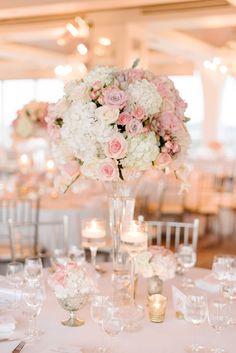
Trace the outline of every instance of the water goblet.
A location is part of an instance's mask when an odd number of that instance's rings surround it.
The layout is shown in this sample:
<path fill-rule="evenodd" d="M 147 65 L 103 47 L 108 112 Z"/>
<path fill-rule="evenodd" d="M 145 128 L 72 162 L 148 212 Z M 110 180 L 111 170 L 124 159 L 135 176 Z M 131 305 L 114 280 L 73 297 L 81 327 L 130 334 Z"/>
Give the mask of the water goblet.
<path fill-rule="evenodd" d="M 45 293 L 44 288 L 40 285 L 36 285 L 29 282 L 25 287 L 24 289 L 23 296 L 24 302 L 26 306 L 26 311 L 28 315 L 28 330 L 26 331 L 26 335 L 25 340 L 28 341 L 32 341 L 36 339 L 41 333 L 37 326 L 37 318 L 38 316 L 41 311 L 42 306 L 45 299 Z"/>
<path fill-rule="evenodd" d="M 219 299 L 218 300 L 214 300 L 208 304 L 208 321 L 211 327 L 216 330 L 217 334 L 218 334 L 223 330 L 229 325 L 230 313 L 229 307 L 228 303 L 223 300 Z M 211 353 L 224 353 L 226 352 L 224 348 L 221 348 L 217 346 L 217 347 L 209 349 Z"/>
<path fill-rule="evenodd" d="M 110 306 L 111 304 L 109 300 L 109 297 L 101 294 L 97 294 L 99 295 L 94 295 L 94 296 L 91 302 L 90 308 L 90 312 L 92 320 L 96 323 L 100 325 L 101 329 L 102 328 L 102 324 L 106 315 L 107 315 L 107 307 L 108 303 Z M 102 345 L 98 347 L 97 351 L 100 353 L 106 352 L 106 349 L 104 345 L 104 342 L 102 342 Z"/>
<path fill-rule="evenodd" d="M 27 259 L 26 257 L 24 268 L 24 274 L 26 281 L 37 284 L 38 283 L 39 283 L 42 277 L 42 272 L 43 268 L 41 258 L 39 257 L 28 257 Z"/>
<path fill-rule="evenodd" d="M 180 244 L 177 251 L 177 258 L 183 270 L 183 274 L 184 274 L 189 271 L 189 270 L 195 266 L 197 258 L 196 256 L 196 252 L 193 247 L 194 246 L 190 245 Z M 186 288 L 194 287 L 194 283 L 192 279 L 185 276 L 182 281 L 182 285 L 185 289 Z"/>
<path fill-rule="evenodd" d="M 206 320 L 207 316 L 207 299 L 203 296 L 194 295 L 190 295 L 186 297 L 185 308 L 185 314 L 184 316 L 186 321 L 191 323 L 197 326 L 201 324 Z M 193 344 L 188 347 L 188 352 L 203 352 L 205 348 L 201 345 L 197 344 Z"/>
<path fill-rule="evenodd" d="M 124 327 L 124 322 L 121 317 L 119 310 L 119 308 L 115 306 L 110 306 L 108 302 L 107 306 L 106 311 L 107 309 L 107 315 L 104 317 L 102 325 L 104 332 L 112 338 L 112 340 L 110 349 L 106 350 L 111 353 L 114 353 L 115 349 L 114 340 L 115 337 L 121 333 Z"/>
<path fill-rule="evenodd" d="M 96 271 L 96 257 L 97 251 L 99 247 L 105 246 L 106 228 L 106 223 L 104 220 L 98 219 L 85 219 L 87 220 L 82 220 L 82 241 L 83 247 L 87 247 L 90 249 L 91 255 L 91 261 L 93 268 L 95 274 Z"/>
<path fill-rule="evenodd" d="M 85 253 L 84 249 L 81 249 L 76 246 L 77 245 L 71 245 L 68 251 L 68 257 L 69 261 L 75 262 L 78 265 L 84 265 L 85 261 Z"/>
<path fill-rule="evenodd" d="M 7 270 L 6 275 L 8 281 L 14 288 L 14 300 L 12 304 L 13 309 L 14 308 L 17 308 L 19 305 L 18 291 L 20 287 L 23 283 L 23 264 L 19 262 L 13 261 L 14 262 L 10 262 L 7 266 Z"/>

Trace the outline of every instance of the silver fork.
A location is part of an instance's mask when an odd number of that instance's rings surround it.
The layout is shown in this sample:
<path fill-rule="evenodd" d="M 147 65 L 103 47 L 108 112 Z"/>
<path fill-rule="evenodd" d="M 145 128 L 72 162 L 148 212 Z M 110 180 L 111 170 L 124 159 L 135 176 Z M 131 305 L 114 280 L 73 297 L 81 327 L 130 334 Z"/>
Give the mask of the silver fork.
<path fill-rule="evenodd" d="M 23 348 L 25 344 L 24 340 L 23 342 L 22 340 L 14 349 L 12 352 L 13 353 L 19 353 Z"/>

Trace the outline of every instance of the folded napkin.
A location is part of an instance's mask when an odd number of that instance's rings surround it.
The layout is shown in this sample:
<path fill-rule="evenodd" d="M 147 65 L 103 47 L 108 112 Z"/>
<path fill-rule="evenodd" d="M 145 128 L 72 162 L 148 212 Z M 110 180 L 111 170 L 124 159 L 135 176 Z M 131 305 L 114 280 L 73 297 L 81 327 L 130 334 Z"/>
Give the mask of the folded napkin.
<path fill-rule="evenodd" d="M 6 339 L 10 337 L 13 333 L 15 329 L 15 320 L 12 316 L 4 315 L 0 315 L 0 339 Z"/>
<path fill-rule="evenodd" d="M 220 285 L 218 281 L 216 280 L 212 274 L 205 276 L 204 278 L 195 280 L 195 286 L 210 293 L 219 293 L 220 291 Z"/>

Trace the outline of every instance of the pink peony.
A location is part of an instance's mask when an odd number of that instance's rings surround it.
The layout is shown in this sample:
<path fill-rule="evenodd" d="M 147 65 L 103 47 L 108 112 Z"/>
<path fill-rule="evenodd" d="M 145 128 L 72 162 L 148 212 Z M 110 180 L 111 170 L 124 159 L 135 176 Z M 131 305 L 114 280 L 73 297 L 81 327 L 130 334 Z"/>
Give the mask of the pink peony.
<path fill-rule="evenodd" d="M 166 112 L 161 114 L 160 119 L 161 124 L 165 130 L 172 131 L 170 132 L 175 132 L 179 130 L 182 126 L 181 122 L 177 116 L 172 112 Z"/>
<path fill-rule="evenodd" d="M 125 92 L 114 86 L 114 87 L 104 90 L 103 97 L 104 95 L 104 103 L 109 106 L 121 109 L 125 107 L 127 103 L 127 96 Z"/>
<path fill-rule="evenodd" d="M 98 171 L 98 178 L 104 181 L 112 181 L 116 179 L 117 177 L 117 167 L 113 160 L 107 158 L 100 163 Z"/>
<path fill-rule="evenodd" d="M 155 164 L 157 167 L 164 168 L 171 163 L 172 159 L 170 155 L 167 153 L 160 153 L 157 158 L 155 162 Z"/>
<path fill-rule="evenodd" d="M 126 126 L 126 129 L 128 133 L 132 136 L 135 136 L 143 132 L 143 125 L 138 119 L 132 118 L 134 119 L 130 120 Z"/>
<path fill-rule="evenodd" d="M 131 113 L 126 112 L 122 112 L 119 116 L 118 121 L 117 119 L 117 124 L 119 125 L 123 125 L 123 126 L 127 124 L 132 118 L 130 114 Z"/>
<path fill-rule="evenodd" d="M 122 134 L 118 133 L 111 137 L 105 149 L 105 152 L 107 156 L 108 157 L 116 159 L 120 159 L 125 157 L 127 152 L 128 145 L 126 140 L 125 139 Z"/>
<path fill-rule="evenodd" d="M 72 160 L 68 162 L 63 166 L 63 169 L 66 173 L 67 174 L 72 177 L 73 177 L 79 174 L 80 168 L 80 166 L 76 160 Z"/>
<path fill-rule="evenodd" d="M 145 117 L 145 111 L 142 106 L 138 105 L 137 105 L 134 110 L 133 110 L 131 114 L 132 114 L 132 116 L 139 120 L 143 120 Z"/>

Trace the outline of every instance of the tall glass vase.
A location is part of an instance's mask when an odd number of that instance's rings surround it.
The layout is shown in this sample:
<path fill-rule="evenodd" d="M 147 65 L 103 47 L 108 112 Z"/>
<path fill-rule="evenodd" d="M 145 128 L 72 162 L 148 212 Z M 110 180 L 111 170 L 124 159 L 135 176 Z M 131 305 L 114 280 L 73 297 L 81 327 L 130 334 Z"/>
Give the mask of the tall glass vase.
<path fill-rule="evenodd" d="M 118 274 L 124 272 L 124 263 L 126 259 L 127 254 L 122 251 L 120 247 L 120 236 L 123 226 L 133 220 L 134 216 L 135 204 L 135 198 L 137 187 L 139 180 L 142 175 L 142 172 L 132 172 L 126 176 L 125 180 L 121 180 L 112 182 L 105 182 L 105 187 L 108 194 L 109 202 L 109 216 L 110 228 L 112 239 L 112 250 L 113 268 L 113 272 Z"/>

